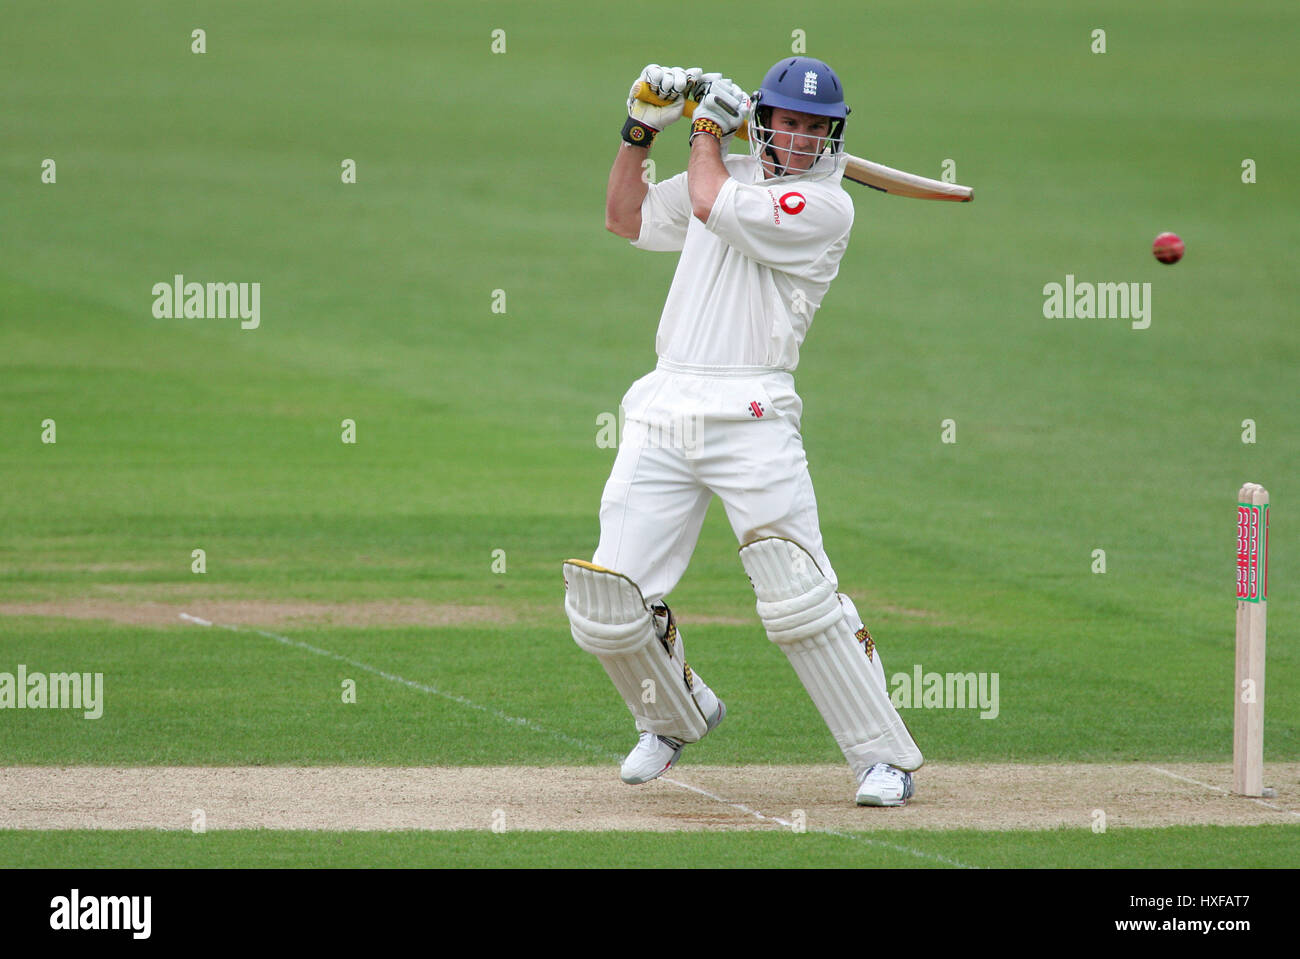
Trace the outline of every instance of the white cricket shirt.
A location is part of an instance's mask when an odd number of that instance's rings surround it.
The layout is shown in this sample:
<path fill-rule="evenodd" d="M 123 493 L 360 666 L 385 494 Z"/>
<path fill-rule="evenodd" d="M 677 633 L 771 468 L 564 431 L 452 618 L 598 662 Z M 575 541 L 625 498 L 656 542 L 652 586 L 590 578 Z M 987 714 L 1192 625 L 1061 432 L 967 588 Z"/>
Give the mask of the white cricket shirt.
<path fill-rule="evenodd" d="M 641 209 L 641 231 L 633 245 L 642 250 L 682 252 L 659 324 L 655 347 L 660 359 L 685 366 L 764 368 L 791 371 L 797 367 L 800 347 L 846 249 L 854 217 L 852 201 L 842 186 L 843 160 L 831 174 L 815 179 L 794 178 L 764 183 L 757 159 L 735 154 L 724 159 L 731 178 L 722 187 L 706 224 L 693 217 L 686 172 L 650 187 Z"/>

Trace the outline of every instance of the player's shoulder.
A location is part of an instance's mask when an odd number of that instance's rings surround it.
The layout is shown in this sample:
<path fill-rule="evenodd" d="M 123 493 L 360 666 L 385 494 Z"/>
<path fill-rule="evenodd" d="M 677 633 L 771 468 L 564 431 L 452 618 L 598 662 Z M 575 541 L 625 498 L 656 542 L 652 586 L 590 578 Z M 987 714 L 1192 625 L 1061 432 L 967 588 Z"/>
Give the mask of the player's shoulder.
<path fill-rule="evenodd" d="M 730 176 L 742 184 L 753 184 L 757 179 L 757 161 L 749 154 L 728 154 L 723 158 L 724 164 Z"/>
<path fill-rule="evenodd" d="M 758 159 L 744 155 L 730 155 L 723 159 L 730 175 L 744 187 L 762 191 L 770 201 L 792 216 L 808 211 L 814 219 L 825 224 L 827 228 L 840 227 L 847 229 L 853 225 L 854 209 L 852 198 L 842 185 L 844 165 L 841 161 L 829 175 L 785 178 L 768 180 L 760 177 Z"/>
<path fill-rule="evenodd" d="M 802 177 L 785 181 L 782 189 L 801 198 L 811 210 L 815 209 L 829 220 L 844 220 L 849 226 L 853 222 L 855 210 L 852 197 L 844 188 L 842 183 L 843 165 L 830 175 Z"/>

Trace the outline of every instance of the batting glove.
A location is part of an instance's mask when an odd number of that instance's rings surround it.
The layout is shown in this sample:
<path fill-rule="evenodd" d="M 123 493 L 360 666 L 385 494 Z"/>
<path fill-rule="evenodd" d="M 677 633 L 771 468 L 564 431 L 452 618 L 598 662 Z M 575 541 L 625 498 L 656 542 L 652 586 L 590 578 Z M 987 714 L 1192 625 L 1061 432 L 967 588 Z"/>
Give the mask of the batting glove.
<path fill-rule="evenodd" d="M 702 79 L 707 85 L 707 91 L 693 115 L 692 140 L 697 134 L 706 133 L 714 136 L 721 142 L 724 154 L 731 137 L 747 119 L 751 108 L 750 98 L 740 86 L 729 79 L 723 78 L 713 79 L 707 75 Z M 697 84 L 697 90 L 704 85 Z"/>
<path fill-rule="evenodd" d="M 623 131 L 624 140 L 635 145 L 649 146 L 655 135 L 682 116 L 686 95 L 700 74 L 700 68 L 661 67 L 655 63 L 646 66 L 630 90 L 627 103 L 628 118 Z M 656 105 L 636 98 L 637 86 L 642 85 L 648 92 L 662 101 L 666 101 L 666 105 Z"/>

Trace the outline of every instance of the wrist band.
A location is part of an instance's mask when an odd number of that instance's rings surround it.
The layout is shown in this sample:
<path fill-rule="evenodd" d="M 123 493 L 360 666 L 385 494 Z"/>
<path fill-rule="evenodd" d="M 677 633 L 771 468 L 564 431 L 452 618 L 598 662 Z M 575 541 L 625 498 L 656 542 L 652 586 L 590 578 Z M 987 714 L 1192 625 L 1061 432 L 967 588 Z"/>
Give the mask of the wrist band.
<path fill-rule="evenodd" d="M 713 136 L 720 142 L 723 136 L 723 132 L 721 126 L 713 120 L 706 118 L 698 118 L 693 121 L 691 138 L 693 141 L 695 134 L 704 133 Z"/>
<path fill-rule="evenodd" d="M 634 146 L 649 147 L 659 131 L 629 116 L 622 129 L 622 138 L 625 142 Z"/>

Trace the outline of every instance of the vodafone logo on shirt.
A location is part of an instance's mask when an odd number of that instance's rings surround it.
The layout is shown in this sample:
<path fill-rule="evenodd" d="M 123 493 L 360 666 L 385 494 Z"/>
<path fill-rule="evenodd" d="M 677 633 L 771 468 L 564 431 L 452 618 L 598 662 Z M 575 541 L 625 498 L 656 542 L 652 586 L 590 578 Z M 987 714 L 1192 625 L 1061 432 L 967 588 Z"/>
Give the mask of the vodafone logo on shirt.
<path fill-rule="evenodd" d="M 769 188 L 768 192 L 773 202 L 773 215 L 774 223 L 779 225 L 781 221 L 781 213 L 783 212 L 789 215 L 797 215 L 806 207 L 807 201 L 803 194 L 794 191 L 788 192 L 778 197 Z"/>

